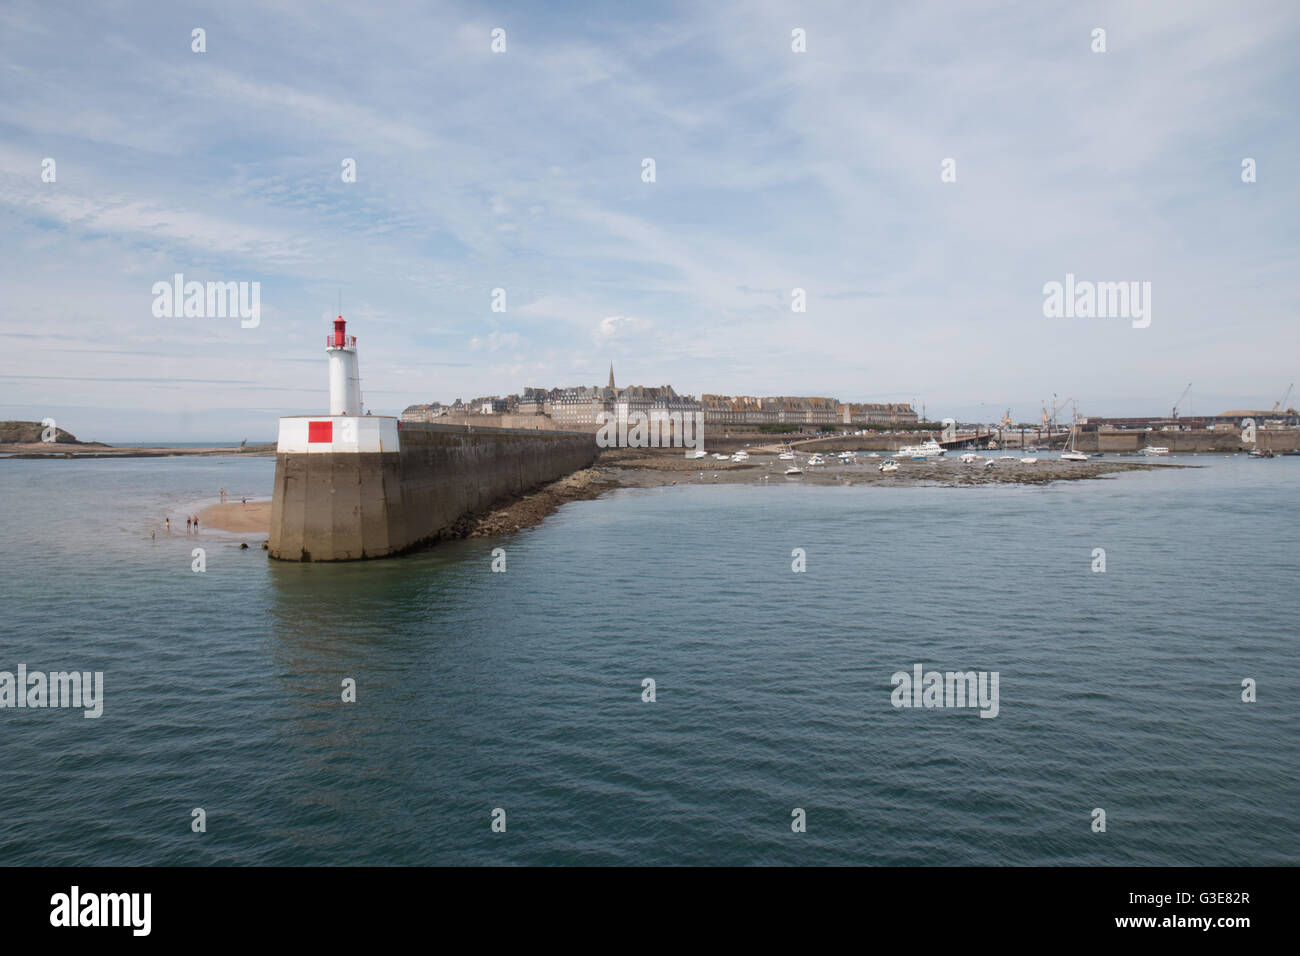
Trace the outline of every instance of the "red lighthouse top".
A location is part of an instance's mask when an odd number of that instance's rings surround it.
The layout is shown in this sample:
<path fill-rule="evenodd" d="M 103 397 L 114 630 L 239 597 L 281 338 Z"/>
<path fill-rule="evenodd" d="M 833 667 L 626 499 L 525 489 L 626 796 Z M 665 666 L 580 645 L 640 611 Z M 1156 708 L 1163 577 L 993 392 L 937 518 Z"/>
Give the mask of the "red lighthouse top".
<path fill-rule="evenodd" d="M 356 348 L 356 341 L 355 336 L 346 336 L 346 324 L 341 315 L 334 320 L 334 330 L 332 336 L 327 336 L 327 348 Z"/>

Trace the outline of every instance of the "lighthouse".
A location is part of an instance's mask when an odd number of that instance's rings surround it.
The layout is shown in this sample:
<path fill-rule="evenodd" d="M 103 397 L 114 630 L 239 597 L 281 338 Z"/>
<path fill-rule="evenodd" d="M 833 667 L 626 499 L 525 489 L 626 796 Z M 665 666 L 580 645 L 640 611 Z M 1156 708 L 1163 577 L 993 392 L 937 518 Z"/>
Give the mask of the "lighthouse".
<path fill-rule="evenodd" d="M 362 415 L 359 373 L 355 337 L 346 335 L 346 323 L 340 314 L 335 320 L 333 334 L 327 338 L 327 352 L 329 363 L 329 415 L 334 416 L 358 416 Z"/>
<path fill-rule="evenodd" d="M 333 331 L 327 335 L 326 346 L 329 381 L 328 413 L 313 415 L 280 417 L 277 454 L 320 453 L 372 453 L 396 452 L 400 450 L 398 422 L 395 417 L 363 414 L 356 337 L 347 334 L 346 321 L 340 315 L 333 321 Z"/>
<path fill-rule="evenodd" d="M 269 558 L 293 561 L 351 561 L 399 554 L 438 539 L 464 516 L 593 464 L 599 451 L 591 431 L 568 432 L 487 428 L 421 422 L 401 423 L 397 417 L 362 412 L 356 346 L 340 314 L 328 335 L 326 346 L 330 390 L 327 411 L 323 394 L 318 397 L 320 413 L 280 417 L 268 549 Z"/>

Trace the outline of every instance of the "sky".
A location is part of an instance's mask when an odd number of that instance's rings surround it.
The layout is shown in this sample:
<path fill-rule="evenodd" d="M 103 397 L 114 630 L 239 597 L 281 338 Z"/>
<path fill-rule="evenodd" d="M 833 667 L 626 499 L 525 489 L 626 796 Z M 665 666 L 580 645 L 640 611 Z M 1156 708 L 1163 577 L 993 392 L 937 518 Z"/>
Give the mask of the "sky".
<path fill-rule="evenodd" d="M 375 414 L 396 414 L 412 403 L 606 382 L 611 361 L 619 384 L 671 385 L 684 394 L 831 395 L 843 401 L 914 402 L 932 418 L 1037 420 L 1043 401 L 1075 399 L 1080 415 L 1165 414 L 1191 382 L 1183 414 L 1272 405 L 1299 375 L 1300 4 L 1275 2 L 692 3 L 61 3 L 6 0 L 0 7 L 0 419 L 54 419 L 82 440 L 273 440 L 278 415 L 319 413 L 328 406 L 324 339 L 339 302 L 358 345 L 364 402 Z M 155 316 L 153 286 L 181 273 L 187 281 L 260 283 L 260 324 L 246 329 L 237 317 Z M 1150 321 L 1044 315 L 1045 283 L 1076 280 L 1150 283 Z M 493 289 L 505 290 L 505 311 L 493 311 Z M 493 52 L 493 30 L 504 30 L 505 52 Z M 1255 182 L 1243 182 L 1244 159 L 1254 159 Z"/>

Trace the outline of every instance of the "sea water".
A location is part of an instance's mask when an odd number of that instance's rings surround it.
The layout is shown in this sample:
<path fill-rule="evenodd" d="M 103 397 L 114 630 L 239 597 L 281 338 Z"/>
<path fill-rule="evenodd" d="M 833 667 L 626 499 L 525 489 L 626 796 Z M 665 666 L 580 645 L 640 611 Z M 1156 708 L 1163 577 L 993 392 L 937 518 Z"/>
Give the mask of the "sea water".
<path fill-rule="evenodd" d="M 70 708 L 0 708 L 0 864 L 1284 864 L 1300 860 L 1300 680 L 1294 600 L 1300 563 L 1295 506 L 1300 460 L 1201 456 L 1171 459 L 1200 466 L 1033 487 L 826 487 L 784 483 L 629 490 L 565 506 L 539 526 L 508 537 L 447 543 L 408 557 L 331 566 L 271 562 L 255 537 L 184 533 L 184 520 L 225 487 L 233 496 L 270 494 L 275 463 L 266 457 L 0 461 L 0 670 L 103 672 L 103 715 Z M 893 674 L 922 668 L 999 673 L 999 712 L 893 706 Z M 194 572 L 194 548 L 205 549 L 206 571 Z M 1256 701 L 1243 701 L 1243 681 L 1254 681 Z"/>

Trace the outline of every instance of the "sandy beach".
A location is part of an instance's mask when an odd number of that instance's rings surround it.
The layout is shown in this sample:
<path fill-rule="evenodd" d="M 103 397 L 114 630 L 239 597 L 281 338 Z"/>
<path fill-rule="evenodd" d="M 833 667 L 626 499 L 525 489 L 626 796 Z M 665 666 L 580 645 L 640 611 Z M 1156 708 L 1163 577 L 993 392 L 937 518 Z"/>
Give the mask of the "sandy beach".
<path fill-rule="evenodd" d="M 200 529 L 209 529 L 234 533 L 267 535 L 269 531 L 271 508 L 271 501 L 251 501 L 245 505 L 237 502 L 211 505 L 199 511 Z"/>

